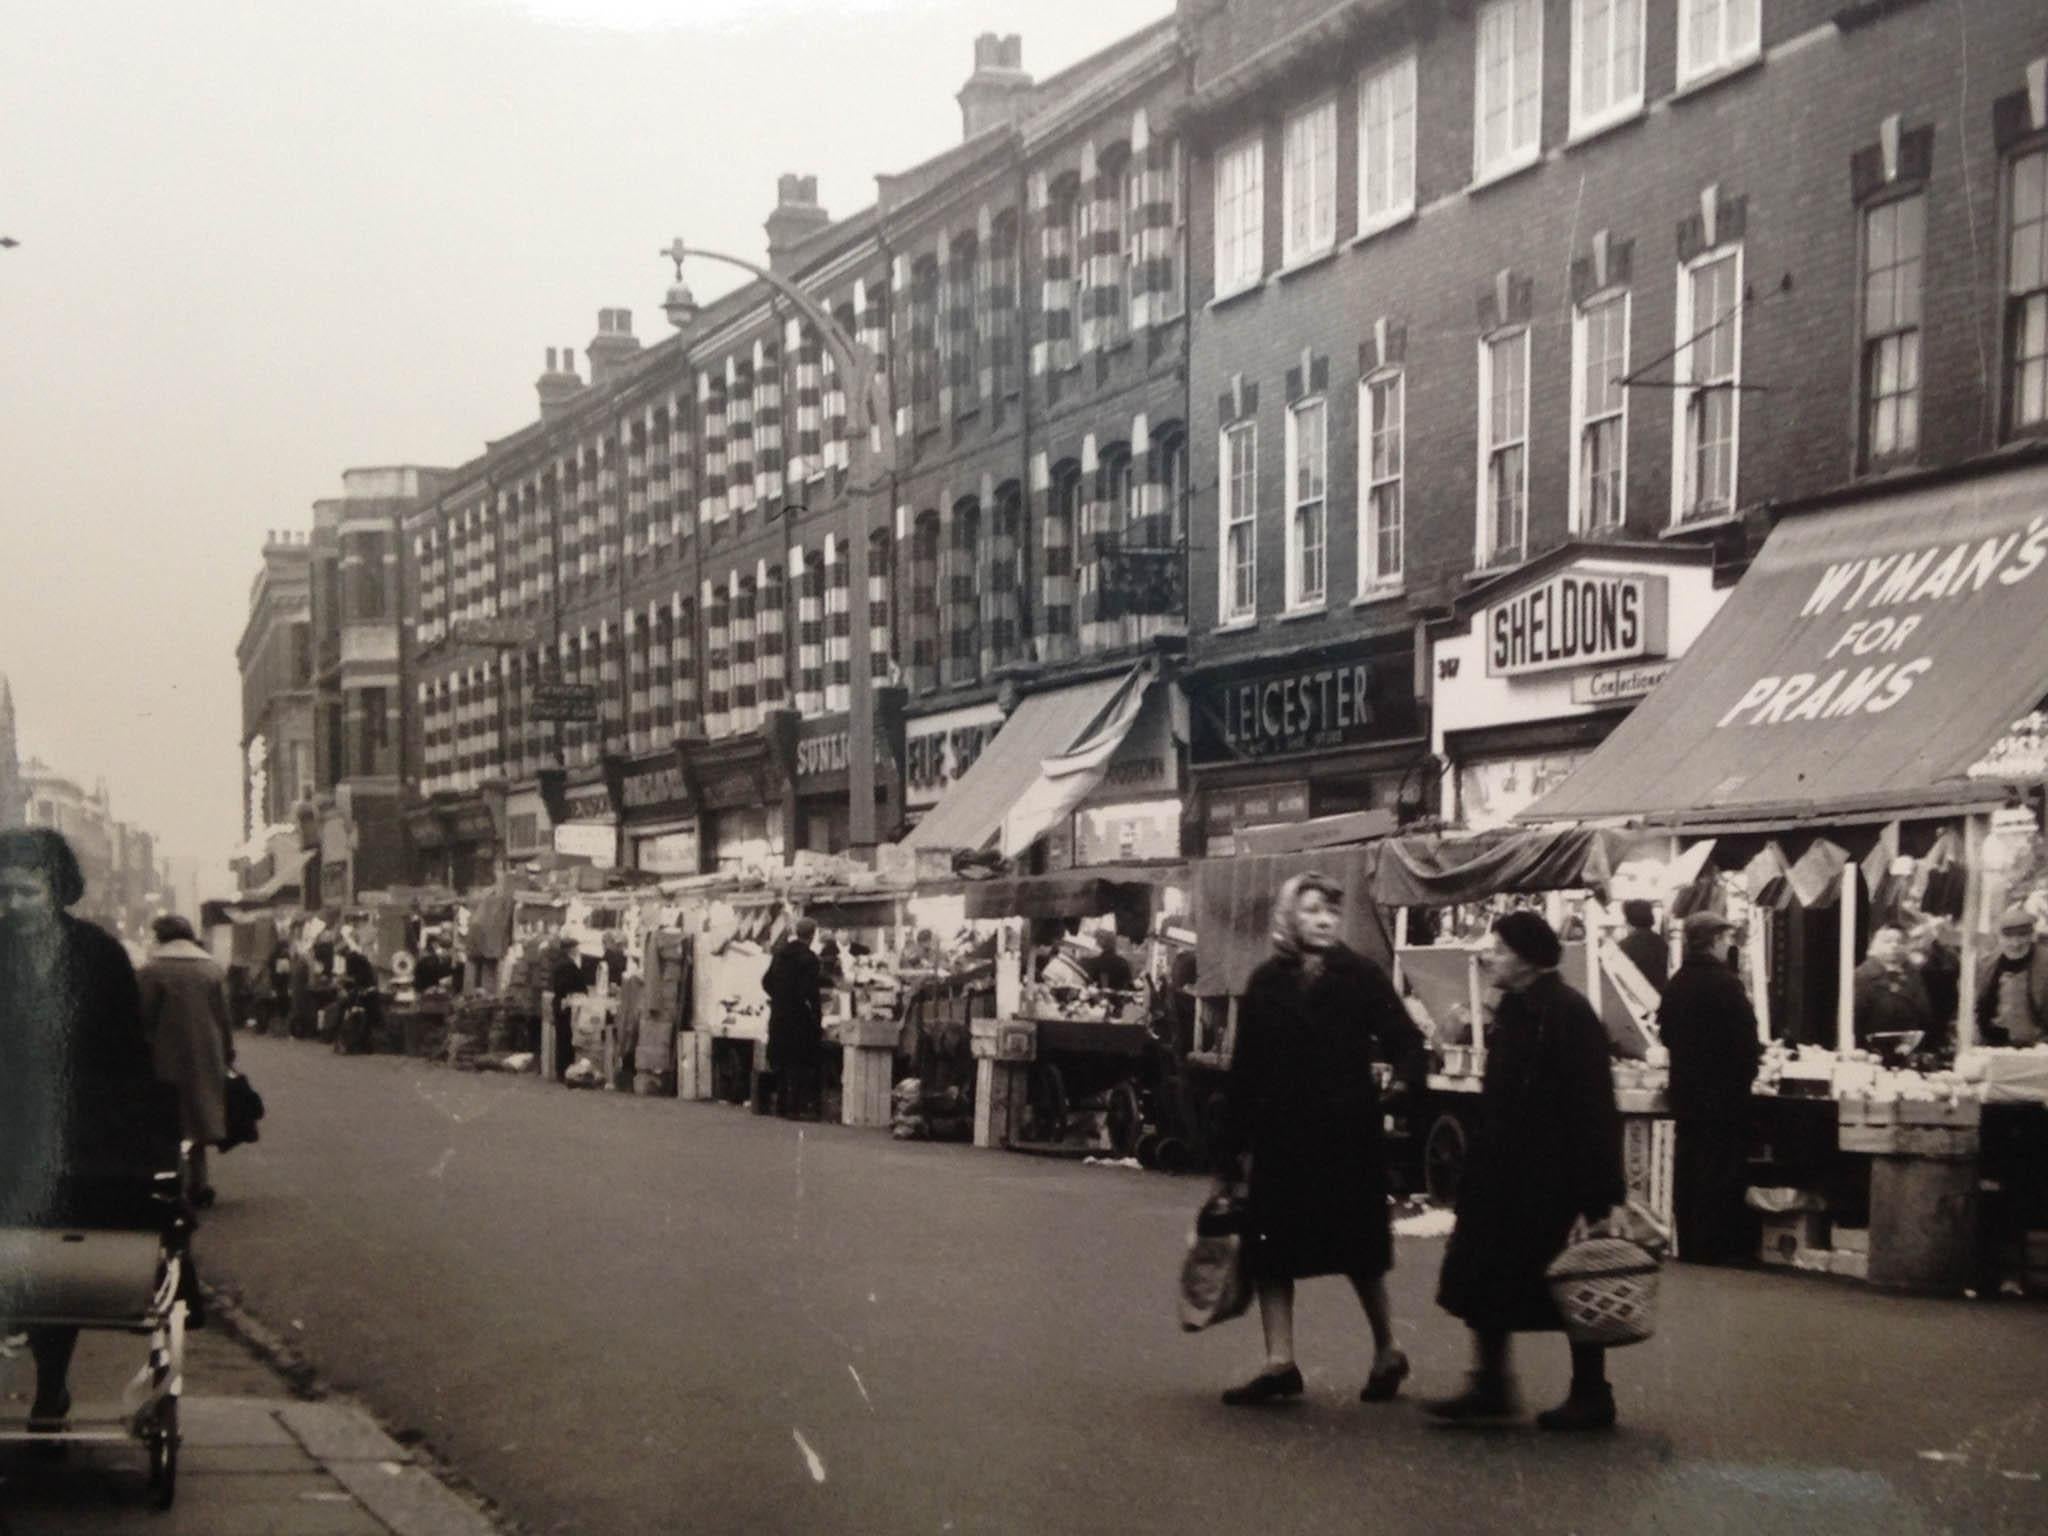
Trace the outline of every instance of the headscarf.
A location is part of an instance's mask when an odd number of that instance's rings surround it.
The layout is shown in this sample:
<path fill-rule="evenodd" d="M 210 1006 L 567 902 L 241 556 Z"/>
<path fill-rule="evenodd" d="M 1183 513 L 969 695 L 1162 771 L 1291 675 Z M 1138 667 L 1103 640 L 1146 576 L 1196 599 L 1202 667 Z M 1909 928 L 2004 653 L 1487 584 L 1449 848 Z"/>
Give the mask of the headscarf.
<path fill-rule="evenodd" d="M 22 827 L 0 831 L 0 868 L 26 868 L 40 872 L 48 882 L 58 910 L 68 909 L 84 896 L 85 884 L 80 866 L 68 842 L 60 832 L 47 827 Z"/>
<path fill-rule="evenodd" d="M 1343 898 L 1342 888 L 1327 876 L 1314 872 L 1304 872 L 1285 881 L 1273 899 L 1270 921 L 1270 939 L 1276 953 L 1289 958 L 1304 959 L 1309 953 L 1300 941 L 1300 907 L 1303 898 L 1312 891 L 1322 895 L 1331 905 L 1341 905 Z"/>

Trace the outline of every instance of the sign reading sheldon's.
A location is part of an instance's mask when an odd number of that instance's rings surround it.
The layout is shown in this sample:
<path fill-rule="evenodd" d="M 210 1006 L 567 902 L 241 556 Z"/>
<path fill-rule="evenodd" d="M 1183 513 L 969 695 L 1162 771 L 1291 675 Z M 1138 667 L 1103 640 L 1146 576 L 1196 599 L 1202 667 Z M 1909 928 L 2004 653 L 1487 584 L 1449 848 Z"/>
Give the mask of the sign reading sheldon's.
<path fill-rule="evenodd" d="M 1579 570 L 1560 573 L 1485 610 L 1486 671 L 1492 676 L 1511 676 L 1663 657 L 1668 643 L 1668 578 L 1662 575 Z"/>

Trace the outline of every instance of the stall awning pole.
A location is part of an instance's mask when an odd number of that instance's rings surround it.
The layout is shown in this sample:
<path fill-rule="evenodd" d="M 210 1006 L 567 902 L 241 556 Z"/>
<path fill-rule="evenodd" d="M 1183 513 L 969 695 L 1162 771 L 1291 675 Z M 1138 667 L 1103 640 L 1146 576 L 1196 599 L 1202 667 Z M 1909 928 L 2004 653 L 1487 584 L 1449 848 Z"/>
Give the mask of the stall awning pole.
<path fill-rule="evenodd" d="M 1471 1043 L 1475 1073 L 1483 1076 L 1486 1052 L 1482 1003 L 1483 990 L 1478 953 L 1473 951 L 1468 954 L 1467 961 Z"/>
<path fill-rule="evenodd" d="M 1391 974 L 1397 993 L 1403 986 L 1401 951 L 1408 945 L 1409 921 L 1410 909 L 1404 906 L 1395 909 L 1394 926 L 1394 952 Z"/>
<path fill-rule="evenodd" d="M 1976 1046 L 1976 1002 L 1979 936 L 1986 923 L 1983 861 L 1987 818 L 1973 814 L 1965 818 L 1964 837 L 1965 889 L 1959 961 L 1958 1011 L 1956 1041 L 1960 1050 Z"/>
<path fill-rule="evenodd" d="M 1767 1047 L 1772 1039 L 1770 1004 L 1769 938 L 1767 930 L 1768 914 L 1765 909 L 1752 905 L 1747 940 L 1749 951 L 1749 978 L 1751 983 L 1753 1011 L 1757 1021 L 1759 1043 Z"/>
<path fill-rule="evenodd" d="M 1837 1016 L 1837 1052 L 1845 1055 L 1855 1047 L 1854 1018 L 1855 1013 L 1854 974 L 1857 961 L 1856 938 L 1859 866 L 1851 860 L 1842 868 L 1841 881 L 1839 955 L 1839 986 Z"/>
<path fill-rule="evenodd" d="M 1588 897 L 1583 908 L 1583 916 L 1587 957 L 1587 997 L 1596 1015 L 1602 1014 L 1604 1005 L 1601 948 L 1606 912 L 1598 899 Z"/>

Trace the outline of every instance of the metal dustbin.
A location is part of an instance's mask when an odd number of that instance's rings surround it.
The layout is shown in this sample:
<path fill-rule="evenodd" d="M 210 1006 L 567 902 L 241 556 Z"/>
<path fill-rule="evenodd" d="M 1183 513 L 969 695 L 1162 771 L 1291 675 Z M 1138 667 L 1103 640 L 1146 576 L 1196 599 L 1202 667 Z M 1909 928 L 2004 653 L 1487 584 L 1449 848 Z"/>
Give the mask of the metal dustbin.
<path fill-rule="evenodd" d="M 1978 1234 L 1980 1104 L 1903 1101 L 1863 1105 L 1858 1115 L 1845 1100 L 1840 1132 L 1842 1150 L 1871 1154 L 1868 1281 L 1875 1286 L 1926 1293 L 1958 1295 L 1974 1283 Z"/>

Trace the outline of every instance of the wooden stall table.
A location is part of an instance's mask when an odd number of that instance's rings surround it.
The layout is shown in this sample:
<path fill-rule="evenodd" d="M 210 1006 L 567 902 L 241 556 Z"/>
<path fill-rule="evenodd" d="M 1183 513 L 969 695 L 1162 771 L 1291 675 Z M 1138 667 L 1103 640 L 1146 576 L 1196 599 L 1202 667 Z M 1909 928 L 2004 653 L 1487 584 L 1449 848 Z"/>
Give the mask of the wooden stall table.
<path fill-rule="evenodd" d="M 975 1020 L 971 1024 L 971 1051 L 976 1064 L 974 1146 L 985 1148 L 1008 1148 L 1021 1134 L 1027 1102 L 1029 1068 L 1036 1058 L 1038 1024 L 1024 1019 Z"/>
<path fill-rule="evenodd" d="M 834 1020 L 826 1028 L 827 1039 L 840 1045 L 842 1058 L 841 1123 L 860 1128 L 886 1128 L 891 1125 L 894 1058 L 901 1027 L 894 1018 L 866 1017 Z"/>

